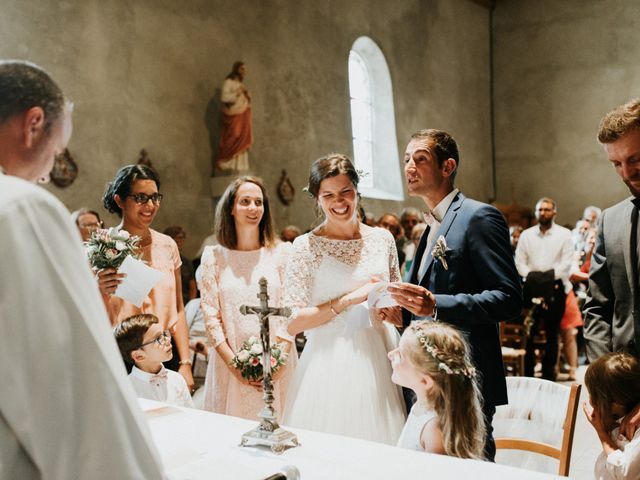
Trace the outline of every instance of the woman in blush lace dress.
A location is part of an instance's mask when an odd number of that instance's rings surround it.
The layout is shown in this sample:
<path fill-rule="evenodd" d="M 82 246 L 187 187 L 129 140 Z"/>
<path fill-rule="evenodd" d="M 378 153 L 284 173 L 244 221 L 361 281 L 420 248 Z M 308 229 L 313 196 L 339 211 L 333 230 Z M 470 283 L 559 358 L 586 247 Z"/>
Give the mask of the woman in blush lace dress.
<path fill-rule="evenodd" d="M 376 319 L 366 306 L 367 295 L 378 281 L 400 281 L 395 241 L 388 231 L 367 226 L 359 222 L 357 214 L 358 200 L 357 186 L 359 178 L 350 160 L 345 155 L 331 154 L 316 161 L 311 168 L 308 190 L 324 214 L 324 222 L 311 232 L 295 239 L 287 268 L 285 280 L 285 303 L 294 309 L 287 329 L 292 336 L 304 331 L 308 339 L 288 393 L 283 423 L 300 428 L 355 437 L 395 445 L 405 422 L 405 409 L 400 390 L 390 380 L 391 370 L 386 353 L 395 347 L 399 336 L 393 327 Z"/>
<path fill-rule="evenodd" d="M 290 243 L 276 243 L 267 194 L 262 181 L 254 177 L 240 177 L 230 184 L 221 198 L 216 209 L 216 234 L 219 245 L 207 247 L 202 256 L 202 306 L 210 348 L 209 361 L 205 384 L 205 409 L 219 413 L 255 420 L 263 405 L 261 383 L 247 381 L 231 362 L 244 341 L 253 336 L 259 339 L 260 331 L 259 321 L 256 315 L 241 315 L 239 308 L 242 304 L 254 305 L 258 303 L 259 279 L 264 276 L 268 281 L 268 291 L 272 305 L 282 305 L 284 272 L 289 252 Z M 284 395 L 297 361 L 296 348 L 291 348 L 293 340 L 286 332 L 286 318 L 271 316 L 270 321 L 271 342 L 283 342 L 289 354 L 286 364 L 274 374 L 275 394 L 274 408 L 281 413 L 284 404 Z"/>

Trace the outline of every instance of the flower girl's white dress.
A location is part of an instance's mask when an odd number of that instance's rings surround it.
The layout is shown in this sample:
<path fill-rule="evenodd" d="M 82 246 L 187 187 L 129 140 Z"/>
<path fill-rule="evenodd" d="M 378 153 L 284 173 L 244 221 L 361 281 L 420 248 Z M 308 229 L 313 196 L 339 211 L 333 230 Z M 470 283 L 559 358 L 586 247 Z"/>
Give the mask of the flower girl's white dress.
<path fill-rule="evenodd" d="M 395 445 L 405 422 L 405 409 L 400 389 L 391 382 L 391 367 L 386 354 L 397 345 L 398 334 L 391 325 L 370 319 L 369 311 L 365 303 L 347 308 L 327 323 L 306 332 L 307 342 L 288 392 L 283 421 L 286 425 L 312 430 L 355 437 Z M 366 283 L 374 274 L 386 281 L 400 281 L 395 241 L 388 231 L 378 228 L 364 231 L 362 239 L 352 240 L 333 240 L 310 233 L 299 237 L 295 240 L 285 275 L 285 304 L 293 307 L 293 317 L 297 314 L 297 306 L 312 306 L 321 304 L 345 294 Z"/>

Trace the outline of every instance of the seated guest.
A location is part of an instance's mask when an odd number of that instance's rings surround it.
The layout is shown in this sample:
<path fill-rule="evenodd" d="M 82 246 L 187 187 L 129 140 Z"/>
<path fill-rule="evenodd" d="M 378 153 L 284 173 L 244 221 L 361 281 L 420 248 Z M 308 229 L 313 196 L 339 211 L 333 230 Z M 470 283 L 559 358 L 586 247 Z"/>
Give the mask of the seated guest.
<path fill-rule="evenodd" d="M 406 329 L 397 348 L 388 354 L 393 368 L 392 382 L 413 390 L 417 398 L 398 441 L 399 447 L 465 458 L 481 459 L 483 455 L 485 432 L 480 393 L 476 379 L 476 373 L 470 359 L 469 347 L 458 330 L 444 323 L 417 321 Z"/>
<path fill-rule="evenodd" d="M 171 336 L 168 330 L 163 331 L 156 316 L 148 314 L 140 314 L 128 318 L 118 324 L 114 330 L 115 337 L 123 359 L 130 364 L 134 364 L 129 377 L 136 393 L 139 397 L 173 404 L 184 407 L 193 408 L 193 403 L 184 378 L 176 372 L 166 369 L 162 363 L 172 358 Z"/>
<path fill-rule="evenodd" d="M 405 260 L 405 254 L 403 250 L 403 242 L 404 236 L 402 227 L 401 227 L 399 218 L 395 214 L 389 213 L 385 213 L 380 218 L 377 224 L 378 226 L 387 230 L 392 234 L 395 240 L 398 257 L 399 265 L 403 264 Z"/>
<path fill-rule="evenodd" d="M 582 218 L 590 223 L 591 227 L 596 227 L 597 221 L 600 216 L 602 212 L 600 208 L 595 206 L 589 206 L 584 209 Z"/>
<path fill-rule="evenodd" d="M 632 417 L 632 410 L 637 411 L 640 404 L 640 363 L 638 359 L 627 353 L 618 352 L 605 354 L 590 364 L 585 374 L 585 384 L 589 392 L 591 407 L 584 402 L 583 407 L 585 415 L 596 431 L 602 446 L 602 451 L 596 461 L 595 468 L 595 477 L 602 480 L 640 479 L 640 428 L 632 434 L 627 427 L 627 417 Z"/>
<path fill-rule="evenodd" d="M 422 214 L 416 207 L 407 207 L 402 210 L 400 217 L 400 223 L 402 227 L 404 236 L 402 243 L 402 247 L 405 254 L 405 262 L 412 259 L 417 245 L 412 242 L 412 231 L 415 226 L 422 222 Z"/>
<path fill-rule="evenodd" d="M 166 228 L 163 233 L 173 239 L 177 245 L 180 256 L 181 262 L 180 270 L 182 282 L 182 294 L 184 304 L 198 296 L 195 278 L 195 271 L 192 261 L 183 255 L 183 249 L 186 237 L 186 231 L 180 226 L 172 226 Z"/>
<path fill-rule="evenodd" d="M 208 356 L 208 350 L 206 344 L 206 327 L 203 312 L 201 306 L 201 298 L 197 297 L 189 301 L 185 306 L 185 315 L 189 332 L 189 342 L 190 348 L 205 360 L 205 367 Z M 202 268 L 199 266 L 195 273 L 196 281 L 199 290 L 201 290 L 202 284 Z M 197 376 L 204 376 L 207 372 L 198 372 L 202 374 Z M 194 364 L 193 369 L 195 374 L 196 367 Z"/>
<path fill-rule="evenodd" d="M 75 211 L 71 214 L 72 221 L 76 224 L 81 234 L 83 242 L 87 242 L 90 238 L 91 234 L 96 230 L 103 227 L 103 223 L 98 213 L 92 210 L 86 208 L 82 208 Z"/>
<path fill-rule="evenodd" d="M 422 235 L 426 229 L 427 225 L 426 223 L 418 223 L 412 229 L 410 238 L 414 248 L 414 252 L 417 248 L 419 243 Z M 410 275 L 411 269 L 413 262 L 413 255 L 411 258 L 407 258 L 404 263 L 401 267 L 401 273 L 403 277 L 403 281 L 408 282 L 410 281 Z"/>
<path fill-rule="evenodd" d="M 524 228 L 519 225 L 512 225 L 509 227 L 510 241 L 514 255 L 519 241 L 520 236 Z"/>
<path fill-rule="evenodd" d="M 280 235 L 280 239 L 284 242 L 293 242 L 301 233 L 300 229 L 294 225 L 287 225 L 282 231 Z"/>

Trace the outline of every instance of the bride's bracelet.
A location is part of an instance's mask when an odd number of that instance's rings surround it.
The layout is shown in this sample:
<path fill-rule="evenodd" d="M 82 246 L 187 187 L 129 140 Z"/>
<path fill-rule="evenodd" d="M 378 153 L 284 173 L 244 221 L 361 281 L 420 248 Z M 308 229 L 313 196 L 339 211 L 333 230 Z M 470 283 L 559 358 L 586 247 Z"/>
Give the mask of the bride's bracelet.
<path fill-rule="evenodd" d="M 332 302 L 333 304 L 333 299 L 330 299 L 329 302 L 329 309 L 333 314 L 334 316 L 338 316 L 339 314 L 333 307 Z"/>

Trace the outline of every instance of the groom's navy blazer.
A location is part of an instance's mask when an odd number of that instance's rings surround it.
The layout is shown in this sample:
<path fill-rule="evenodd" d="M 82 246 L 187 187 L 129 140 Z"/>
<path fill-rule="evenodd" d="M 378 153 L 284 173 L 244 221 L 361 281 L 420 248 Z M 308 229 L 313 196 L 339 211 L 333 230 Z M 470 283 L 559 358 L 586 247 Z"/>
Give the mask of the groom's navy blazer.
<path fill-rule="evenodd" d="M 482 390 L 485 404 L 495 406 L 507 403 L 506 385 L 500 343 L 498 322 L 515 318 L 520 315 L 522 307 L 522 293 L 509 239 L 508 227 L 502 214 L 494 207 L 465 197 L 462 193 L 457 193 L 451 204 L 434 239 L 444 236 L 448 250 L 446 254 L 447 270 L 441 261 L 433 258 L 431 251 L 425 252 L 429 228 L 424 232 L 414 258 L 410 279 L 411 283 L 419 284 L 435 294 L 437 309 L 437 320 L 451 324 L 464 333 L 471 347 L 473 361 L 481 374 Z M 417 278 L 420 264 L 425 254 L 427 265 L 425 273 L 421 279 Z M 412 319 L 411 313 L 405 310 L 402 318 L 406 326 Z"/>

